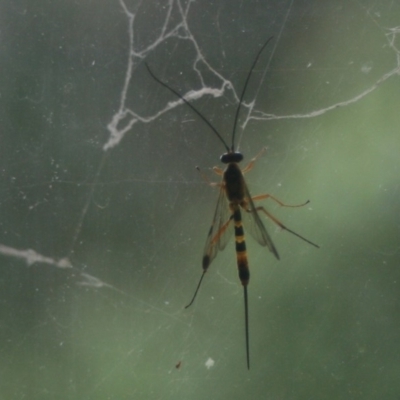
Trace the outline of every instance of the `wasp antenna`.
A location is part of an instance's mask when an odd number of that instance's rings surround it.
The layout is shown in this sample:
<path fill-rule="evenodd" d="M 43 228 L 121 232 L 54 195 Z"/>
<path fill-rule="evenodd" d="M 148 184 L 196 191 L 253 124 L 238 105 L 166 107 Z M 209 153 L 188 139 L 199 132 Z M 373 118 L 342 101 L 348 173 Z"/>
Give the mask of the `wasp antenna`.
<path fill-rule="evenodd" d="M 195 107 L 178 92 L 165 83 L 155 76 L 146 62 L 145 61 L 145 65 L 149 73 L 155 81 L 156 81 L 163 86 L 168 89 L 191 108 L 210 128 L 216 135 L 222 143 L 228 152 L 230 152 L 228 145 L 226 143 L 220 134 L 217 130 Z"/>
<path fill-rule="evenodd" d="M 259 50 L 255 59 L 250 69 L 246 79 L 245 84 L 243 88 L 238 106 L 236 112 L 235 116 L 233 129 L 232 134 L 232 143 L 231 150 L 233 153 L 234 149 L 234 142 L 237 124 L 240 110 L 245 93 L 251 76 L 256 64 L 260 56 L 264 49 L 273 38 L 273 36 L 271 36 L 263 45 L 260 50 Z"/>

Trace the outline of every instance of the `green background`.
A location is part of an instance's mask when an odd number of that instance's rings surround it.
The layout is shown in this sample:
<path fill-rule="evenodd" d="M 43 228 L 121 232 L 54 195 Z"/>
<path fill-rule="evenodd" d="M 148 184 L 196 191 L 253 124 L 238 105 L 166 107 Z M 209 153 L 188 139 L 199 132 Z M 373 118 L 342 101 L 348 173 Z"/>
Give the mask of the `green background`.
<path fill-rule="evenodd" d="M 400 5 L 392 1 L 203 1 L 172 3 L 151 1 L 19 1 L 2 2 L 0 18 L 0 172 L 0 303 L 0 399 L 269 399 L 273 400 L 346 399 L 398 399 L 400 395 L 399 239 L 400 105 L 400 29 Z M 263 205 L 293 230 L 321 245 L 317 250 L 265 220 L 282 260 L 278 261 L 249 237 L 248 247 L 251 276 L 249 287 L 251 370 L 246 369 L 242 288 L 237 274 L 233 240 L 213 262 L 194 305 L 185 311 L 200 276 L 203 247 L 216 204 L 217 189 L 209 187 L 194 168 L 199 165 L 210 180 L 218 180 L 211 170 L 224 150 L 217 138 L 187 106 L 180 105 L 154 118 L 175 97 L 151 79 L 142 61 L 146 60 L 157 75 L 181 93 L 203 87 L 193 65 L 197 53 L 239 93 L 256 52 L 269 36 L 275 36 L 259 60 L 246 94 L 246 102 L 256 100 L 253 118 L 237 134 L 246 162 L 265 146 L 268 150 L 245 177 L 252 194 L 270 193 L 290 205 L 310 201 L 304 208 L 282 208 L 267 200 Z M 229 142 L 237 103 L 228 88 L 221 97 L 204 96 L 194 103 Z M 148 120 L 136 123 L 112 146 L 109 125 L 118 112 L 127 110 L 116 129 L 124 130 L 136 114 Z M 200 61 L 196 66 L 202 74 L 204 87 L 221 87 L 221 80 Z M 128 72 L 130 49 L 138 54 Z M 177 35 L 160 39 L 162 28 Z M 188 28 L 195 42 L 187 38 Z"/>

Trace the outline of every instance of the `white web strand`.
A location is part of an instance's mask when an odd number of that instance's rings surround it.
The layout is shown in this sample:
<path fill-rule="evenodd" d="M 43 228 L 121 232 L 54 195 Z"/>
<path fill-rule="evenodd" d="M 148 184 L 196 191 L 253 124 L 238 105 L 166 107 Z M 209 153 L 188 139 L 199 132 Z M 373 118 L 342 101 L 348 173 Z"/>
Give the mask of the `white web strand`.
<path fill-rule="evenodd" d="M 193 66 L 203 86 L 201 89 L 188 91 L 183 97 L 189 101 L 197 100 L 209 95 L 215 98 L 222 97 L 227 89 L 231 91 L 237 103 L 239 98 L 233 84 L 212 67 L 203 55 L 199 46 L 189 27 L 187 19 L 193 0 L 189 0 L 184 8 L 180 0 L 169 0 L 164 21 L 159 35 L 155 41 L 142 50 L 137 50 L 134 38 L 134 25 L 136 14 L 130 11 L 124 0 L 118 0 L 128 19 L 129 45 L 129 51 L 128 62 L 118 110 L 107 127 L 110 133 L 110 137 L 103 147 L 105 151 L 117 146 L 134 125 L 139 122 L 147 124 L 153 122 L 166 113 L 184 104 L 181 100 L 169 102 L 151 116 L 142 116 L 126 106 L 127 95 L 135 69 L 148 55 L 166 40 L 173 37 L 191 41 L 196 54 Z M 375 19 L 368 15 L 385 35 L 389 47 L 394 51 L 397 61 L 396 67 L 385 73 L 371 86 L 353 97 L 319 109 L 312 110 L 308 112 L 283 115 L 277 115 L 255 109 L 257 95 L 268 70 L 269 64 L 277 46 L 292 8 L 293 0 L 289 6 L 269 60 L 265 68 L 257 91 L 253 100 L 245 103 L 241 106 L 248 109 L 241 125 L 242 129 L 239 138 L 239 145 L 241 141 L 243 130 L 251 120 L 264 121 L 314 118 L 341 107 L 349 106 L 363 99 L 390 78 L 400 73 L 400 53 L 395 44 L 395 40 L 400 31 L 400 27 L 390 28 L 385 30 L 381 28 Z M 202 74 L 197 65 L 200 61 L 214 75 L 221 81 L 220 87 L 207 87 Z M 180 21 L 170 29 L 166 28 L 175 7 L 178 11 Z"/>
<path fill-rule="evenodd" d="M 132 128 L 137 122 L 150 123 L 154 121 L 164 114 L 183 104 L 181 100 L 170 102 L 163 108 L 150 117 L 141 116 L 134 111 L 126 107 L 127 94 L 130 86 L 134 70 L 141 61 L 158 46 L 169 38 L 174 37 L 191 41 L 196 52 L 196 57 L 194 63 L 193 68 L 197 73 L 203 86 L 202 90 L 190 91 L 183 96 L 189 101 L 199 99 L 207 95 L 211 95 L 216 98 L 223 96 L 227 88 L 233 90 L 235 99 L 238 103 L 239 98 L 233 89 L 233 85 L 214 69 L 210 65 L 202 54 L 199 46 L 189 28 L 187 21 L 187 17 L 193 0 L 188 1 L 185 9 L 179 0 L 169 0 L 164 23 L 156 40 L 144 49 L 139 51 L 135 48 L 134 31 L 135 14 L 129 11 L 128 8 L 123 0 L 119 1 L 128 19 L 129 44 L 128 61 L 122 92 L 121 91 L 120 105 L 118 110 L 107 127 L 110 133 L 110 138 L 104 146 L 104 150 L 108 150 L 119 144 L 123 138 Z M 196 66 L 200 61 L 216 76 L 222 81 L 220 88 L 213 88 L 205 87 L 204 79 L 200 71 Z M 180 22 L 168 30 L 167 28 L 174 6 L 177 7 L 180 18 Z M 126 119 L 122 128 L 118 127 Z"/>
<path fill-rule="evenodd" d="M 208 62 L 190 29 L 188 19 L 193 0 L 189 0 L 184 6 L 180 0 L 169 0 L 165 9 L 164 19 L 157 37 L 146 47 L 142 48 L 135 42 L 135 24 L 138 11 L 143 4 L 139 3 L 135 12 L 130 10 L 125 0 L 119 0 L 119 4 L 126 16 L 128 25 L 127 34 L 129 39 L 128 58 L 117 111 L 113 116 L 107 127 L 110 135 L 103 147 L 105 151 L 110 150 L 121 143 L 125 135 L 130 133 L 134 125 L 139 122 L 149 124 L 155 121 L 161 116 L 185 104 L 180 100 L 170 101 L 150 116 L 141 115 L 130 108 L 126 105 L 128 93 L 131 86 L 135 70 L 140 63 L 159 46 L 163 45 L 166 40 L 172 38 L 188 41 L 192 44 L 195 54 L 193 67 L 202 85 L 201 89 L 188 91 L 184 96 L 188 101 L 195 101 L 208 96 L 220 98 L 229 90 L 235 101 L 239 102 L 239 97 L 232 83 L 221 74 Z M 241 126 L 243 130 L 251 120 L 263 121 L 301 119 L 308 119 L 320 116 L 341 107 L 349 106 L 363 99 L 391 78 L 400 74 L 400 51 L 395 43 L 400 33 L 400 27 L 382 28 L 374 17 L 366 10 L 366 14 L 382 33 L 382 37 L 387 41 L 386 46 L 390 48 L 395 56 L 396 64 L 394 68 L 380 76 L 374 83 L 360 93 L 350 98 L 309 112 L 280 115 L 266 112 L 255 108 L 258 89 L 253 100 L 242 105 L 247 110 Z M 40 254 L 33 250 L 21 250 L 0 244 L 0 254 L 10 257 L 24 258 L 29 265 L 40 262 L 52 265 L 58 268 L 73 268 L 67 256 L 59 260 Z M 101 173 L 104 162 L 104 157 L 97 170 L 95 177 L 83 208 L 71 242 L 71 247 L 67 253 L 71 254 L 80 234 L 85 218 L 93 197 L 94 189 Z M 264 69 L 259 88 L 267 73 L 270 61 L 279 42 L 293 4 L 292 1 L 288 7 L 279 33 L 274 43 L 270 58 Z M 198 67 L 199 62 L 222 83 L 217 87 L 206 86 L 205 80 L 201 71 Z M 82 274 L 84 286 L 102 287 L 109 286 L 96 278 L 86 279 Z M 175 25 L 170 26 L 173 14 L 180 16 Z"/>
<path fill-rule="evenodd" d="M 119 290 L 114 287 L 89 274 L 82 272 L 78 270 L 73 266 L 68 258 L 54 259 L 54 258 L 42 255 L 31 249 L 18 249 L 0 244 L 0 254 L 10 257 L 25 260 L 28 266 L 36 264 L 44 264 L 51 265 L 57 268 L 64 269 L 73 269 L 75 273 L 79 275 L 81 279 L 77 284 L 94 288 L 100 288 L 107 287 L 112 289 Z"/>

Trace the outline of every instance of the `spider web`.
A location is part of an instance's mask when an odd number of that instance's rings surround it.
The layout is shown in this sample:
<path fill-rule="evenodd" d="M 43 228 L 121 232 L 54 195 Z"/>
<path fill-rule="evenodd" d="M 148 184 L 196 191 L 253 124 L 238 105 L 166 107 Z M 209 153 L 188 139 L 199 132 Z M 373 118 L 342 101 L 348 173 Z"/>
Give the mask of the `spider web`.
<path fill-rule="evenodd" d="M 219 398 L 346 398 L 375 399 L 378 392 L 397 393 L 396 355 L 390 349 L 398 340 L 398 317 L 393 318 L 396 297 L 397 233 L 398 197 L 398 133 L 400 8 L 393 1 L 272 2 L 128 1 L 86 2 L 76 4 L 12 3 L 3 14 L 4 70 L 9 72 L 3 80 L 2 234 L 0 245 L 2 260 L 2 355 L 0 397 L 40 399 L 202 398 L 213 395 Z M 286 203 L 298 204 L 309 198 L 313 201 L 302 209 L 279 209 L 267 202 L 266 206 L 293 229 L 323 246 L 319 252 L 265 222 L 282 256 L 279 265 L 267 251 L 248 240 L 252 279 L 249 286 L 251 370 L 245 368 L 242 290 L 236 271 L 232 244 L 213 262 L 194 305 L 185 311 L 201 272 L 201 257 L 217 194 L 202 181 L 194 167 L 199 164 L 207 174 L 224 150 L 215 135 L 187 106 L 151 78 L 144 64 L 199 109 L 230 144 L 233 118 L 248 70 L 261 44 L 273 37 L 254 70 L 239 119 L 238 146 L 248 160 L 266 145 L 268 153 L 257 162 L 247 179 L 253 195 L 269 191 Z"/>

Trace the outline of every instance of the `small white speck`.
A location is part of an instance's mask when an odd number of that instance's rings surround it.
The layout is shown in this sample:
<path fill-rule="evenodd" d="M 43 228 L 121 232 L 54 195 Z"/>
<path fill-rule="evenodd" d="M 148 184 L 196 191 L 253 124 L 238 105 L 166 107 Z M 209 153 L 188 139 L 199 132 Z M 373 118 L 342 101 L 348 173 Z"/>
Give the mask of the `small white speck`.
<path fill-rule="evenodd" d="M 363 74 L 368 74 L 372 69 L 373 65 L 372 62 L 368 62 L 361 67 L 361 72 L 365 73 Z"/>
<path fill-rule="evenodd" d="M 207 368 L 208 369 L 212 368 L 214 366 L 215 362 L 212 358 L 209 357 L 205 363 L 205 365 Z"/>

